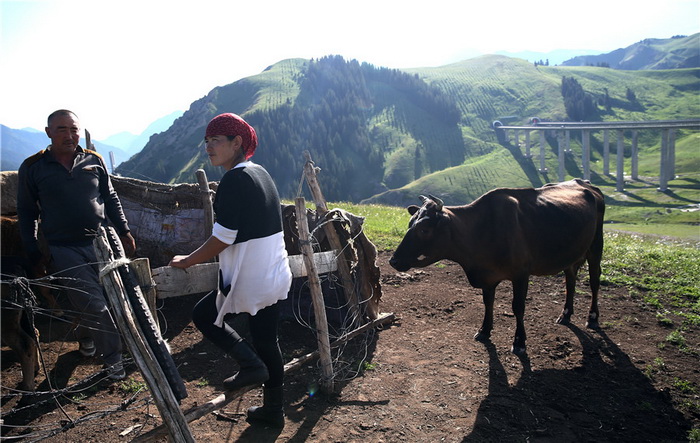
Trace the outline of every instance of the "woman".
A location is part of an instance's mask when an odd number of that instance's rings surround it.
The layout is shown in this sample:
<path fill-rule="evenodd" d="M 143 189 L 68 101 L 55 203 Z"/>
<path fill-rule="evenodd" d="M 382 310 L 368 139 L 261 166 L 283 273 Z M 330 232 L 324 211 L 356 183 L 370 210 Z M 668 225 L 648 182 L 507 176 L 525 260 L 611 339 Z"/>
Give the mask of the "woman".
<path fill-rule="evenodd" d="M 207 126 L 205 138 L 206 151 L 213 166 L 223 166 L 226 170 L 220 182 L 214 202 L 216 218 L 212 234 L 206 242 L 191 254 L 174 256 L 169 266 L 184 268 L 207 261 L 219 255 L 219 289 L 205 296 L 193 309 L 193 321 L 203 335 L 235 359 L 240 368 L 238 373 L 224 380 L 224 386 L 228 391 L 264 382 L 264 402 L 262 407 L 249 408 L 247 420 L 252 423 L 260 422 L 280 426 L 284 426 L 283 399 L 284 364 L 278 343 L 279 300 L 286 299 L 292 278 L 284 242 L 280 200 L 275 184 L 265 169 L 249 160 L 257 147 L 257 137 L 254 129 L 238 115 L 227 113 L 214 117 Z M 247 343 L 224 319 L 229 315 L 248 315 L 253 347 Z"/>

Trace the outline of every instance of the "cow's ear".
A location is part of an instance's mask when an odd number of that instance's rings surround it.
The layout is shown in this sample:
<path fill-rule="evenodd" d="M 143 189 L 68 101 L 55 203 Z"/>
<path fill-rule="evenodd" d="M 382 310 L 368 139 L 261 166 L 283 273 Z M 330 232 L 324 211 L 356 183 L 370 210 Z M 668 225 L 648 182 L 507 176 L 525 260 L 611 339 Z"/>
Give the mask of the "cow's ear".
<path fill-rule="evenodd" d="M 414 215 L 420 208 L 419 206 L 413 205 L 409 205 L 411 206 L 407 207 L 407 211 L 408 211 L 410 215 Z"/>

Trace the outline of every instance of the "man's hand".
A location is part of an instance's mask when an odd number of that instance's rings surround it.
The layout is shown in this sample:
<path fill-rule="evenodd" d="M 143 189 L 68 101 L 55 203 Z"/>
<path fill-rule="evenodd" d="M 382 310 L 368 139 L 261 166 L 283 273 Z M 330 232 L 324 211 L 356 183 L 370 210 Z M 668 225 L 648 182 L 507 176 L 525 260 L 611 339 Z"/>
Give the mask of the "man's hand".
<path fill-rule="evenodd" d="M 135 256 L 136 249 L 135 240 L 129 231 L 127 233 L 120 236 L 121 241 L 124 248 L 126 257 L 131 257 Z"/>

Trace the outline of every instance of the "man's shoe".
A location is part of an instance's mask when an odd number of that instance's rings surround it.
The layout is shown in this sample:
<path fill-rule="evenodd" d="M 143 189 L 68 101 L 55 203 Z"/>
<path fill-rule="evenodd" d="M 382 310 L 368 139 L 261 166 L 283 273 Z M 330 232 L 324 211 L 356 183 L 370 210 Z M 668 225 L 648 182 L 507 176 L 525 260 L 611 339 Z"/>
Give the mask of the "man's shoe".
<path fill-rule="evenodd" d="M 102 369 L 106 369 L 108 374 L 107 378 L 111 380 L 118 381 L 122 380 L 126 377 L 126 373 L 122 361 L 117 362 L 112 365 L 105 364 Z"/>
<path fill-rule="evenodd" d="M 79 351 L 83 357 L 93 357 L 96 352 L 96 348 L 94 342 L 91 338 L 87 338 L 79 340 Z"/>

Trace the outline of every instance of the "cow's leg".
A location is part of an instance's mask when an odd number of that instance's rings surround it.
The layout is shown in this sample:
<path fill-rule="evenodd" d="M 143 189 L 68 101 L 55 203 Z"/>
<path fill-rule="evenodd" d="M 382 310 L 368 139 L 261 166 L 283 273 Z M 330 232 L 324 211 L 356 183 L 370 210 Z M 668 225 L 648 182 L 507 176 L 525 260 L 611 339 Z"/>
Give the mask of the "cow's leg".
<path fill-rule="evenodd" d="M 600 286 L 601 268 L 600 264 L 601 260 L 601 256 L 599 254 L 598 256 L 589 258 L 589 270 L 590 286 L 592 294 L 591 302 L 588 319 L 586 326 L 592 329 L 599 329 L 599 323 L 598 296 Z"/>
<path fill-rule="evenodd" d="M 486 287 L 482 289 L 483 301 L 485 310 L 484 311 L 484 316 L 481 328 L 477 332 L 474 336 L 474 339 L 481 341 L 488 341 L 493 327 L 493 309 L 495 297 L 495 291 L 496 287 L 495 285 L 491 287 Z"/>
<path fill-rule="evenodd" d="M 513 281 L 513 291 L 512 310 L 516 319 L 516 330 L 513 345 L 511 351 L 517 355 L 524 355 L 526 352 L 526 334 L 524 324 L 525 303 L 528 290 L 528 284 L 529 276 L 524 277 Z"/>
<path fill-rule="evenodd" d="M 564 270 L 566 286 L 566 298 L 564 307 L 560 315 L 556 321 L 559 324 L 568 325 L 574 312 L 574 302 L 575 288 L 577 279 L 577 275 L 579 267 L 578 265 L 574 265 Z"/>
<path fill-rule="evenodd" d="M 35 377 L 39 370 L 38 361 L 38 351 L 36 343 L 33 337 L 28 334 L 24 329 L 28 323 L 22 320 L 22 311 L 17 309 L 3 310 L 2 321 L 2 342 L 11 348 L 18 356 L 21 366 L 23 379 L 18 389 L 33 391 L 35 387 Z"/>

